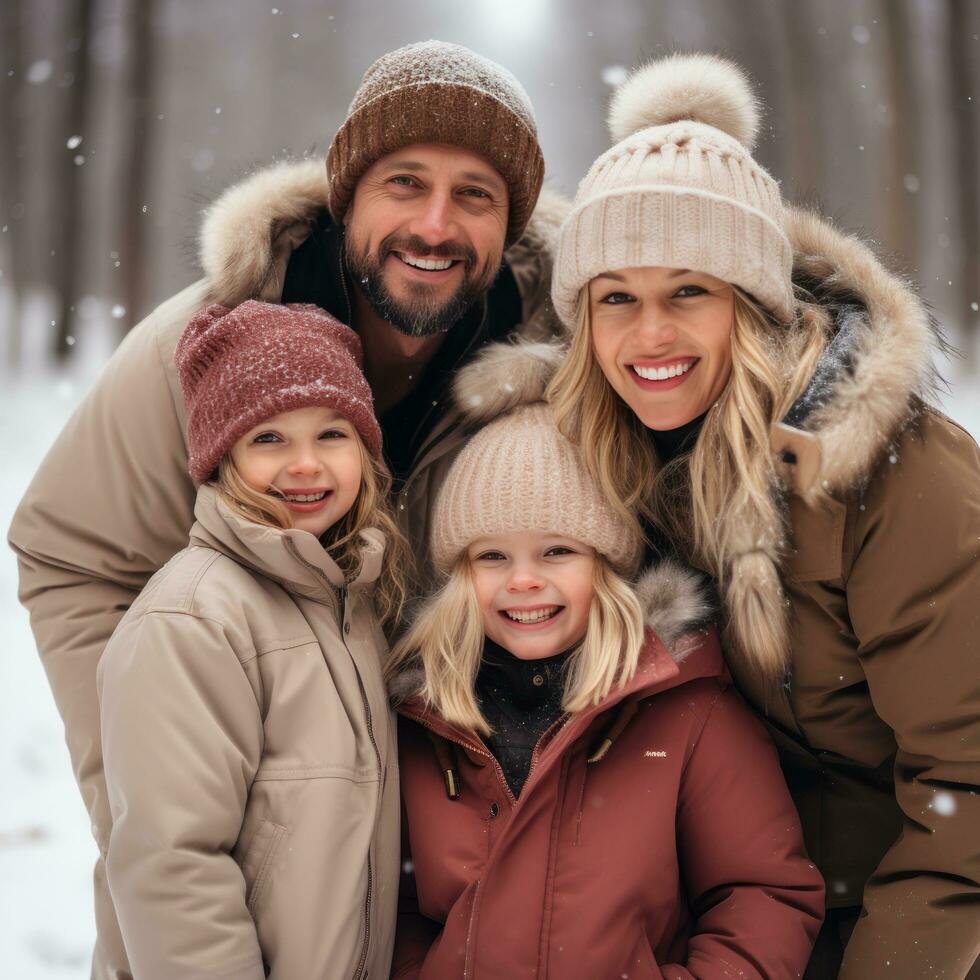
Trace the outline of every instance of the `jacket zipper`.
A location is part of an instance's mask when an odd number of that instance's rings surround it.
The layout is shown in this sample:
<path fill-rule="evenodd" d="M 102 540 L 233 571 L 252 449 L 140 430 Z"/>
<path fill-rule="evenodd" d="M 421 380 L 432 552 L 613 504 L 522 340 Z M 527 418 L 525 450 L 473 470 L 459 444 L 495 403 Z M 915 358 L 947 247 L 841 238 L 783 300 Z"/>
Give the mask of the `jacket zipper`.
<path fill-rule="evenodd" d="M 353 664 L 365 714 L 368 733 L 376 758 L 377 771 L 379 779 L 379 815 L 380 813 L 380 797 L 384 788 L 384 775 L 380 750 L 377 743 L 373 727 L 373 717 L 360 671 L 347 643 L 343 629 L 346 612 L 347 586 L 335 587 L 317 566 L 303 558 L 286 538 L 288 549 L 299 562 L 306 567 L 327 587 L 329 594 L 339 599 L 339 617 L 341 625 L 341 638 Z M 368 953 L 370 938 L 370 917 L 373 892 L 373 866 L 369 849 L 367 873 L 368 877 L 364 909 L 364 937 L 361 952 L 353 980 L 361 980 Z"/>
<path fill-rule="evenodd" d="M 494 766 L 498 779 L 513 807 L 517 805 L 517 801 L 509 787 L 500 764 L 492 753 L 460 738 L 435 732 L 441 737 L 491 761 Z M 472 939 L 478 916 L 482 878 L 476 884 L 469 925 L 467 930 L 466 951 L 464 958 L 464 979 L 471 976 Z M 538 753 L 544 742 L 563 726 L 570 716 L 569 713 L 564 713 L 540 737 L 533 751 L 527 777 L 524 784 L 525 790 L 539 758 Z"/>
<path fill-rule="evenodd" d="M 567 721 L 570 717 L 570 713 L 564 713 L 541 735 L 532 752 L 532 756 L 528 771 L 524 785 L 526 787 L 531 778 L 539 759 L 539 749 L 541 749 L 546 741 L 550 739 Z"/>

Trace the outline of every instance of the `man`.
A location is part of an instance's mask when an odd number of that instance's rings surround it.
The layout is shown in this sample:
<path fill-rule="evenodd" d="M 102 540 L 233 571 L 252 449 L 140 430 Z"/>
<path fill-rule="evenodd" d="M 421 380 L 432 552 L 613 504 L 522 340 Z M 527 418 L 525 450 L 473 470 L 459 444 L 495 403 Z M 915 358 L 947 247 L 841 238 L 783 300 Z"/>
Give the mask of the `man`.
<path fill-rule="evenodd" d="M 359 332 L 399 498 L 397 506 L 413 541 L 424 541 L 430 489 L 466 437 L 446 396 L 453 374 L 487 342 L 513 336 L 546 341 L 558 328 L 549 305 L 551 242 L 563 209 L 557 200 L 534 214 L 544 171 L 531 105 L 517 79 L 492 62 L 456 45 L 428 41 L 387 54 L 370 67 L 329 150 L 326 178 L 321 163 L 283 164 L 254 176 L 219 199 L 206 218 L 200 250 L 205 277 L 152 312 L 123 343 L 46 458 L 15 514 L 9 538 L 20 559 L 21 592 L 63 721 L 75 772 L 103 857 L 111 822 L 104 781 L 95 677 L 99 657 L 118 620 L 151 575 L 187 542 L 195 493 L 186 469 L 183 408 L 172 356 L 176 342 L 189 317 L 206 302 L 236 305 L 246 299 L 317 303 Z M 95 875 L 98 938 L 92 975 L 99 978 L 130 977 L 100 858 Z"/>

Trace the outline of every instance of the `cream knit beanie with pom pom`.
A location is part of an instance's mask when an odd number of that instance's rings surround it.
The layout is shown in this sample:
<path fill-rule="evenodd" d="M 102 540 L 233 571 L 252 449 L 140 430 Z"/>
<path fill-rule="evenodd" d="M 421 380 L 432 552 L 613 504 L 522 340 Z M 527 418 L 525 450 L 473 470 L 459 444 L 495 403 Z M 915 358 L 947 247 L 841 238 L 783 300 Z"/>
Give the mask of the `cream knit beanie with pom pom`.
<path fill-rule="evenodd" d="M 626 520 L 613 509 L 587 471 L 577 449 L 557 429 L 550 407 L 541 401 L 515 409 L 479 430 L 455 459 L 436 498 L 431 535 L 431 550 L 436 569 L 448 573 L 465 549 L 478 538 L 499 534 L 538 531 L 573 538 L 597 550 L 620 574 L 629 577 L 636 573 L 643 544 L 638 524 Z"/>
<path fill-rule="evenodd" d="M 657 266 L 705 272 L 742 288 L 784 323 L 793 320 L 792 248 L 784 230 L 784 210 L 778 184 L 751 156 L 759 124 L 759 107 L 746 76 L 736 65 L 708 54 L 673 56 L 638 69 L 616 92 L 609 113 L 610 132 L 617 144 L 597 159 L 579 186 L 574 205 L 561 230 L 553 280 L 553 304 L 566 325 L 573 327 L 579 292 L 596 274 L 617 269 Z"/>

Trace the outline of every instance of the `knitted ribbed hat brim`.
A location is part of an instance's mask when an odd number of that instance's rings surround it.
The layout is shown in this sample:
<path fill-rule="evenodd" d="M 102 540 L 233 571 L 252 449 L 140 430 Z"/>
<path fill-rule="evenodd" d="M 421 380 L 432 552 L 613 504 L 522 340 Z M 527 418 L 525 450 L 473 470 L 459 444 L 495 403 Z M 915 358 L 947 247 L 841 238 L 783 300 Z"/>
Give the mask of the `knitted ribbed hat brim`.
<path fill-rule="evenodd" d="M 196 485 L 209 480 L 221 459 L 249 430 L 285 412 L 312 407 L 332 408 L 346 418 L 355 428 L 371 456 L 381 460 L 382 436 L 373 408 L 373 395 L 361 368 L 362 350 L 358 335 L 323 310 L 310 304 L 272 304 L 249 300 L 233 309 L 215 303 L 197 312 L 186 325 L 173 354 L 187 414 L 188 469 Z"/>
<path fill-rule="evenodd" d="M 593 196 L 569 214 L 561 234 L 556 261 L 563 274 L 554 281 L 553 299 L 556 311 L 567 326 L 574 327 L 580 289 L 599 274 L 619 269 L 650 267 L 689 269 L 707 273 L 729 283 L 751 282 L 753 297 L 784 323 L 792 319 L 794 303 L 791 287 L 792 247 L 784 231 L 766 214 L 738 201 L 702 190 L 670 184 L 625 186 Z M 735 252 L 731 242 L 744 243 L 744 249 Z"/>
<path fill-rule="evenodd" d="M 505 245 L 514 244 L 523 234 L 536 203 L 544 175 L 544 159 L 535 133 L 508 107 L 492 95 L 472 86 L 439 82 L 428 82 L 401 86 L 361 106 L 346 119 L 336 135 L 328 153 L 329 207 L 334 220 L 342 223 L 362 174 L 376 161 L 402 147 L 417 144 L 443 144 L 461 147 L 486 159 L 503 178 L 509 190 L 508 226 Z"/>
<path fill-rule="evenodd" d="M 216 469 L 223 455 L 253 428 L 281 414 L 298 409 L 320 406 L 333 409 L 348 418 L 373 413 L 373 406 L 362 402 L 348 391 L 321 379 L 311 379 L 302 384 L 295 384 L 269 393 L 250 403 L 238 414 L 230 415 L 225 409 L 212 415 L 207 409 L 213 402 L 202 403 L 201 407 L 190 412 L 187 422 L 188 441 L 191 446 L 200 448 L 189 457 L 188 466 L 191 477 L 198 485 L 209 479 Z M 381 458 L 380 432 L 364 431 L 359 430 L 366 448 L 373 457 Z"/>
<path fill-rule="evenodd" d="M 438 572 L 447 573 L 473 541 L 501 534 L 537 532 L 571 537 L 593 548 L 622 575 L 634 575 L 643 547 L 638 525 L 625 519 L 607 500 L 587 470 L 578 449 L 558 431 L 550 406 L 540 402 L 518 408 L 490 423 L 474 435 L 454 461 L 436 497 L 430 532 L 432 560 Z"/>

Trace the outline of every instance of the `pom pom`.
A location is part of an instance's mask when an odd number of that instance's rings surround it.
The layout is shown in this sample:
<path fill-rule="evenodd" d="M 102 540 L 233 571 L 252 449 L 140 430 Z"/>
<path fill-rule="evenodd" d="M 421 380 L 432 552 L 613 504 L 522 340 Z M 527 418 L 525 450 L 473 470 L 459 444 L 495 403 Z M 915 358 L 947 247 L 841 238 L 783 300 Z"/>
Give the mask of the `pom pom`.
<path fill-rule="evenodd" d="M 712 55 L 700 54 L 686 55 L 678 54 L 637 69 L 616 91 L 609 110 L 608 125 L 614 142 L 618 142 L 643 129 L 680 121 L 693 121 L 714 127 L 729 134 L 751 151 L 754 147 L 760 122 L 760 107 L 745 72 L 733 63 Z"/>

